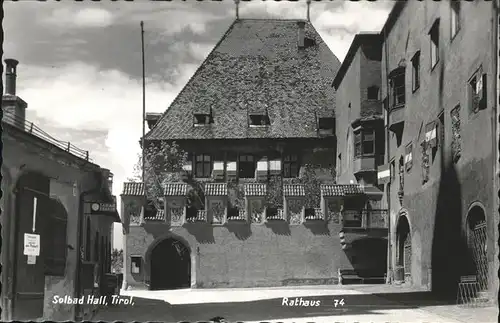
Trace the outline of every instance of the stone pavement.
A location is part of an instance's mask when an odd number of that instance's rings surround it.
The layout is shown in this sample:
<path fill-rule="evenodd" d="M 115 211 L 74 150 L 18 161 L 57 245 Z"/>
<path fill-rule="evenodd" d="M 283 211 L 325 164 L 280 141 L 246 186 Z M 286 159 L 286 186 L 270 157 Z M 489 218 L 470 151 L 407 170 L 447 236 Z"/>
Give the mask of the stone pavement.
<path fill-rule="evenodd" d="M 427 294 L 423 291 L 410 288 L 381 285 L 349 285 L 345 286 L 301 286 L 270 288 L 232 289 L 212 289 L 161 291 L 122 291 L 123 297 L 129 298 L 124 294 L 133 295 L 134 305 L 125 305 L 109 306 L 98 312 L 92 321 L 132 321 L 193 322 L 205 320 L 218 316 L 224 317 L 231 322 L 243 321 L 247 323 L 268 322 L 321 323 L 350 322 L 386 322 L 445 323 L 454 323 L 471 322 L 484 323 L 497 322 L 497 312 L 496 307 L 476 309 L 464 309 L 430 300 Z M 320 306 L 308 307 L 304 306 L 292 307 L 283 305 L 283 297 L 287 297 L 289 301 L 296 298 L 300 301 L 320 301 Z M 336 307 L 333 300 L 343 300 L 343 306 L 339 302 Z"/>

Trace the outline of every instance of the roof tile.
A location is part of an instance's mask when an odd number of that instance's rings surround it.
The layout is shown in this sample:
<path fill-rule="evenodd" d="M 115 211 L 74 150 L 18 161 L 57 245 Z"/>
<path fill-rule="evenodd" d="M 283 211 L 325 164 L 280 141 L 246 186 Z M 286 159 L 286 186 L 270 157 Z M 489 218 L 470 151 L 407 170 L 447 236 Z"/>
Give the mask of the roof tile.
<path fill-rule="evenodd" d="M 326 184 L 322 184 L 321 187 L 321 192 L 322 196 L 332 197 L 335 196 L 343 196 L 348 195 L 363 194 L 364 192 L 363 188 L 358 184 L 332 184 L 330 185 Z"/>
<path fill-rule="evenodd" d="M 165 185 L 165 196 L 184 196 L 187 194 L 188 190 L 188 185 L 184 183 L 169 183 Z"/>
<path fill-rule="evenodd" d="M 144 187 L 143 183 L 139 182 L 125 182 L 123 188 L 123 190 L 122 195 L 137 196 L 143 196 L 144 194 Z"/>
<path fill-rule="evenodd" d="M 212 139 L 273 138 L 308 138 L 317 137 L 317 127 L 316 112 L 334 111 L 335 105 L 334 91 L 330 85 L 340 64 L 339 60 L 331 51 L 311 24 L 306 21 L 305 36 L 315 40 L 315 44 L 300 50 L 297 45 L 297 20 L 249 19 L 241 19 L 235 21 L 150 132 L 145 137 L 150 140 Z M 252 111 L 266 109 L 271 123 L 269 127 L 261 128 L 250 128 L 248 122 L 248 113 Z M 193 127 L 193 112 L 198 111 L 204 107 L 212 107 L 214 123 L 204 127 Z"/>
<path fill-rule="evenodd" d="M 283 195 L 286 196 L 305 196 L 305 189 L 303 184 L 290 184 L 288 185 L 283 185 Z"/>
<path fill-rule="evenodd" d="M 228 195 L 227 184 L 225 183 L 209 183 L 205 184 L 205 194 L 208 196 L 226 196 Z"/>
<path fill-rule="evenodd" d="M 267 194 L 267 186 L 266 184 L 258 183 L 249 183 L 244 185 L 244 190 L 245 196 L 266 196 Z"/>

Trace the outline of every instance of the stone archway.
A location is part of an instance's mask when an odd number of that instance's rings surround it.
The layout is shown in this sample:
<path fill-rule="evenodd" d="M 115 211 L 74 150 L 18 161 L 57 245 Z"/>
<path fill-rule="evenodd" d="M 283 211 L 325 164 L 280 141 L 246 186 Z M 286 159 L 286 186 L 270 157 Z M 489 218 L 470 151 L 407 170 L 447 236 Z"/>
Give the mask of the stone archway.
<path fill-rule="evenodd" d="M 153 247 L 150 253 L 149 259 L 150 265 L 150 290 L 164 290 L 185 288 L 189 288 L 191 285 L 191 252 L 187 245 L 178 239 L 171 237 L 169 237 L 162 240 Z"/>
<path fill-rule="evenodd" d="M 473 271 L 477 277 L 477 281 L 481 289 L 486 290 L 488 287 L 488 272 L 487 249 L 487 229 L 485 212 L 483 207 L 479 204 L 474 204 L 469 210 L 467 217 L 467 239 L 469 250 L 471 251 L 474 265 Z"/>
<path fill-rule="evenodd" d="M 405 282 L 411 282 L 411 267 L 412 255 L 411 232 L 410 225 L 406 213 L 400 213 L 396 230 L 396 244 L 397 248 L 396 253 L 396 271 L 399 271 L 396 278 L 396 281 Z"/>

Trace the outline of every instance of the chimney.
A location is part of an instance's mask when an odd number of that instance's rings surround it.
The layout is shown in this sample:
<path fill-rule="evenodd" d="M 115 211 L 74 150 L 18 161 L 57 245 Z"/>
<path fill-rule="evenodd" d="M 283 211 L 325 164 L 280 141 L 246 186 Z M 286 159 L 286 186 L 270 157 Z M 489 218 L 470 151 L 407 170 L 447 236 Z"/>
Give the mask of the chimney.
<path fill-rule="evenodd" d="M 5 89 L 6 94 L 12 95 L 16 95 L 16 68 L 19 62 L 17 60 L 13 59 L 5 59 L 6 69 L 6 91 Z"/>
<path fill-rule="evenodd" d="M 296 24 L 298 24 L 298 47 L 300 48 L 304 48 L 305 44 L 305 23 L 304 21 L 300 21 Z"/>
<path fill-rule="evenodd" d="M 147 120 L 149 130 L 151 130 L 155 125 L 161 117 L 161 113 L 146 113 L 146 122 Z"/>
<path fill-rule="evenodd" d="M 5 59 L 6 69 L 5 95 L 2 96 L 3 121 L 8 123 L 22 130 L 26 130 L 25 119 L 27 104 L 26 102 L 16 95 L 16 78 L 17 76 L 16 69 L 19 62 L 14 59 Z"/>

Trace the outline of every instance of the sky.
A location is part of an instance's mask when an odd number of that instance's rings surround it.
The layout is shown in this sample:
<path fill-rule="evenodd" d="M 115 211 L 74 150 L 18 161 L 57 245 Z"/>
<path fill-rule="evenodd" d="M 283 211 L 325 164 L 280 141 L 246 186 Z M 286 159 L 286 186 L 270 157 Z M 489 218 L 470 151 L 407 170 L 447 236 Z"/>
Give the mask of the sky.
<path fill-rule="evenodd" d="M 133 2 L 90 2 L 60 1 L 38 2 L 32 1 L 4 2 L 4 58 L 14 58 L 20 61 L 17 70 L 17 94 L 28 103 L 27 118 L 58 139 L 70 142 L 78 147 L 89 151 L 93 161 L 102 167 L 111 169 L 114 175 L 113 193 L 119 197 L 126 179 L 133 175 L 133 167 L 140 152 L 139 140 L 142 134 L 142 78 L 140 21 L 144 21 L 146 88 L 146 112 L 164 112 L 236 17 L 234 1 L 181 1 L 161 2 L 138 0 Z M 338 0 L 313 2 L 310 11 L 311 22 L 334 54 L 343 61 L 355 34 L 364 31 L 380 31 L 392 6 L 392 1 L 368 1 L 352 2 Z M 240 3 L 240 18 L 273 18 L 306 19 L 306 0 L 296 2 L 255 0 Z M 123 248 L 121 225 L 114 225 L 114 248 Z"/>

